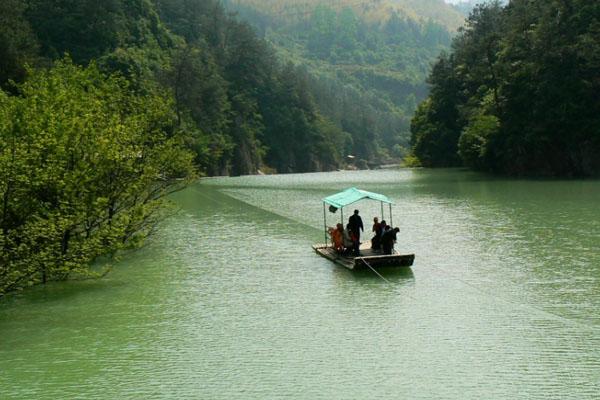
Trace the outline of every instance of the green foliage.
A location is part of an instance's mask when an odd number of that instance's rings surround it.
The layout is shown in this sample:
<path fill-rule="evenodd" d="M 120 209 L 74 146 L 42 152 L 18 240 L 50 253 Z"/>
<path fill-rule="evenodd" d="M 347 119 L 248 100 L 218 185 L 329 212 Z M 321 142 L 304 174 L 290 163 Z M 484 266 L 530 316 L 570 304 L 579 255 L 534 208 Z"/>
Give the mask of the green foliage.
<path fill-rule="evenodd" d="M 129 81 L 131 91 L 145 93 L 158 82 L 173 94 L 178 127 L 187 132 L 186 143 L 196 154 L 195 163 L 207 174 L 252 174 L 269 163 L 283 171 L 293 171 L 337 168 L 342 149 L 330 149 L 333 154 L 314 153 L 326 143 L 336 142 L 329 124 L 314 124 L 317 106 L 309 92 L 313 89 L 308 85 L 292 87 L 296 94 L 277 93 L 273 90 L 288 90 L 283 81 L 307 80 L 277 61 L 269 45 L 257 36 L 252 28 L 229 15 L 217 0 L 111 0 L 105 1 L 77 0 L 7 0 L 6 8 L 11 21 L 4 30 L 0 27 L 0 37 L 18 32 L 21 36 L 9 41 L 5 66 L 0 61 L 0 84 L 10 87 L 7 81 L 11 77 L 21 81 L 24 77 L 24 61 L 31 59 L 40 67 L 68 53 L 76 63 L 86 64 L 93 60 L 106 73 L 118 72 Z M 302 143 L 312 135 L 317 142 L 314 147 L 288 147 L 289 142 Z M 307 107 L 297 107 L 294 101 L 296 95 L 309 99 Z M 285 124 L 274 117 L 280 113 L 294 115 Z M 286 163 L 276 160 L 298 158 L 298 162 Z M 17 45 L 25 43 L 31 56 Z M 321 113 L 321 119 L 330 119 L 325 113 Z M 276 146 L 285 143 L 287 151 Z M 289 157 L 286 151 L 298 154 Z M 288 140 L 292 134 L 299 137 Z"/>
<path fill-rule="evenodd" d="M 263 28 L 274 23 L 283 25 L 291 23 L 304 21 L 317 7 L 325 5 L 338 12 L 349 8 L 363 20 L 376 25 L 383 23 L 393 14 L 398 14 L 406 16 L 416 21 L 431 21 L 449 31 L 455 31 L 464 21 L 463 15 L 454 7 L 442 0 L 339 0 L 334 2 L 321 0 L 224 0 L 225 4 L 235 7 L 242 12 L 244 17 L 257 21 L 259 26 Z M 269 17 L 261 20 L 260 15 Z"/>
<path fill-rule="evenodd" d="M 171 30 L 183 36 L 187 43 L 174 50 L 171 64 L 166 75 L 166 81 L 173 91 L 181 123 L 197 127 L 190 140 L 197 152 L 199 164 L 210 174 L 250 174 L 270 167 L 282 172 L 325 170 L 336 168 L 340 164 L 342 148 L 333 148 L 331 143 L 338 143 L 341 132 L 334 130 L 325 116 L 319 114 L 307 78 L 293 66 L 281 64 L 265 41 L 257 37 L 252 27 L 229 17 L 217 1 L 193 2 L 178 0 L 161 0 L 158 4 L 159 15 Z"/>
<path fill-rule="evenodd" d="M 221 75 L 213 55 L 205 46 L 183 44 L 173 52 L 169 67 L 163 73 L 163 79 L 172 90 L 175 101 L 175 108 L 179 125 L 188 127 L 188 131 L 192 133 L 189 138 L 189 144 L 196 154 L 196 163 L 210 175 L 219 174 L 222 169 L 224 160 L 229 159 L 235 146 L 231 137 L 227 135 L 230 123 L 231 104 L 228 99 L 227 88 L 227 83 Z"/>
<path fill-rule="evenodd" d="M 403 158 L 403 162 L 402 165 L 407 168 L 413 168 L 422 167 L 422 165 L 419 159 L 413 155 L 412 154 L 408 154 Z"/>
<path fill-rule="evenodd" d="M 478 115 L 472 119 L 468 125 L 461 134 L 458 145 L 458 153 L 466 166 L 475 169 L 485 169 L 489 162 L 486 158 L 490 140 L 498 131 L 500 126 L 498 118 L 492 115 Z"/>
<path fill-rule="evenodd" d="M 427 90 L 424 82 L 429 66 L 441 48 L 447 47 L 450 42 L 450 33 L 445 27 L 430 19 L 421 21 L 408 17 L 398 10 L 390 15 L 386 12 L 386 18 L 372 18 L 372 13 L 360 12 L 350 4 L 336 8 L 317 1 L 305 5 L 306 9 L 302 12 L 294 10 L 303 5 L 292 1 L 278 3 L 270 12 L 264 3 L 245 0 L 241 2 L 229 2 L 232 7 L 262 30 L 267 38 L 276 48 L 280 57 L 306 69 L 308 87 L 320 112 L 338 126 L 345 134 L 344 152 L 373 163 L 390 162 L 390 157 L 397 158 L 397 152 L 392 151 L 396 146 L 407 147 L 409 143 L 409 116 L 414 112 L 417 102 L 423 99 Z M 286 12 L 298 14 L 298 18 L 285 18 Z M 269 15 L 260 14 L 261 9 Z"/>
<path fill-rule="evenodd" d="M 30 26 L 28 22 L 23 15 L 25 8 L 25 4 L 20 0 L 2 0 L 0 3 L 0 88 L 11 88 L 7 81 L 12 80 L 19 81 L 23 79 L 25 74 L 25 63 L 35 63 L 37 56 L 37 43 Z"/>
<path fill-rule="evenodd" d="M 121 1 L 117 0 L 98 1 L 92 0 L 60 0 L 56 1 L 38 0 L 29 0 L 28 18 L 38 37 L 42 39 L 42 55 L 49 58 L 57 58 L 66 52 L 70 53 L 76 62 L 84 62 L 96 58 L 113 49 L 119 45 L 119 37 L 126 29 L 122 13 Z"/>
<path fill-rule="evenodd" d="M 343 132 L 326 118 L 319 114 L 308 88 L 307 77 L 299 74 L 293 65 L 289 64 L 281 71 L 281 77 L 269 86 L 269 90 L 264 92 L 261 98 L 265 127 L 263 141 L 268 148 L 266 159 L 267 164 L 274 167 L 279 171 L 286 172 L 296 171 L 307 172 L 317 170 L 329 170 L 335 168 L 341 163 L 345 141 Z"/>
<path fill-rule="evenodd" d="M 150 0 L 34 0 L 21 0 L 28 3 L 27 17 L 41 43 L 41 54 L 53 60 L 68 52 L 76 63 L 84 63 L 102 56 L 118 48 L 135 45 L 140 46 L 154 40 L 162 47 L 169 46 L 171 39 L 161 25 L 153 5 Z"/>
<path fill-rule="evenodd" d="M 470 167 L 517 175 L 584 176 L 600 174 L 600 161 L 596 155 L 600 149 L 600 109 L 598 72 L 600 68 L 600 3 L 581 0 L 569 2 L 513 0 L 505 7 L 495 1 L 476 7 L 468 20 L 467 26 L 453 42 L 453 55 L 439 60 L 431 75 L 432 89 L 427 113 L 417 113 L 413 122 L 414 153 L 426 164 L 437 166 L 456 154 L 455 147 L 449 145 L 444 152 L 429 159 L 443 136 L 459 142 L 461 161 Z M 437 104 L 445 104 L 447 112 L 437 113 Z M 437 90 L 443 86 L 449 90 Z"/>
<path fill-rule="evenodd" d="M 417 109 L 411 125 L 413 151 L 415 156 L 420 159 L 423 166 L 430 167 L 451 167 L 459 165 L 460 161 L 457 154 L 457 143 L 461 132 L 457 129 L 460 124 L 460 114 L 456 105 L 459 100 L 460 92 L 457 88 L 459 83 L 453 67 L 454 57 L 442 54 L 433 69 L 430 80 L 431 88 L 430 98 L 421 104 Z"/>
<path fill-rule="evenodd" d="M 369 160 L 388 157 L 391 151 L 380 142 L 395 144 L 402 140 L 398 121 L 408 125 L 404 112 L 390 97 L 382 98 L 377 90 L 363 95 L 362 81 L 369 80 L 383 87 L 401 85 L 394 74 L 371 66 L 343 72 L 351 86 L 330 75 L 315 75 L 293 63 L 281 63 L 269 43 L 257 36 L 253 28 L 230 15 L 217 0 L 4 0 L 0 6 L 0 84 L 0 132 L 0 293 L 34 284 L 90 273 L 88 266 L 95 258 L 141 242 L 164 212 L 162 197 L 186 185 L 195 175 L 195 168 L 208 175 L 256 173 L 259 169 L 284 172 L 330 170 L 344 164 L 344 154 L 356 153 L 359 159 Z M 373 38 L 365 38 L 364 25 L 350 9 L 334 15 L 336 22 L 331 57 L 377 58 L 375 54 L 361 54 Z M 397 100 L 413 109 L 418 95 Z"/>
<path fill-rule="evenodd" d="M 191 153 L 184 148 L 181 132 L 176 129 L 171 100 L 157 89 L 144 95 L 136 95 L 130 91 L 128 82 L 121 78 L 103 75 L 94 65 L 83 69 L 66 60 L 59 62 L 49 71 L 30 71 L 30 77 L 19 88 L 19 95 L 10 97 L 3 94 L 0 98 L 0 188 L 2 206 L 0 217 L 0 243 L 3 249 L 0 259 L 0 293 L 41 282 L 66 279 L 74 274 L 85 273 L 90 262 L 100 255 L 113 252 L 129 244 L 136 243 L 149 233 L 160 214 L 161 198 L 182 186 L 194 176 Z"/>

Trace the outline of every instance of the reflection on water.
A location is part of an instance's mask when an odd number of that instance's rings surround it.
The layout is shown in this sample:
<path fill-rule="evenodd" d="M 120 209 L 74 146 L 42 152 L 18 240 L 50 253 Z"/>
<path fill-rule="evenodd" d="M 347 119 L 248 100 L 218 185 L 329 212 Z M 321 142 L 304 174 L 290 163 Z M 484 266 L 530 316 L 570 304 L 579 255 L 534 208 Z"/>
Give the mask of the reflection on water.
<path fill-rule="evenodd" d="M 568 182 L 495 179 L 463 171 L 390 170 L 382 171 L 208 179 L 173 197 L 182 211 L 168 221 L 145 249 L 126 255 L 104 280 L 53 284 L 0 300 L 0 398 L 204 398 L 208 399 L 329 398 L 468 398 L 595 399 L 600 391 L 600 213 L 600 185 L 594 181 Z M 316 255 L 309 246 L 323 240 L 321 198 L 351 186 L 383 193 L 394 199 L 394 224 L 400 226 L 399 251 L 417 253 L 413 269 L 384 271 L 388 284 L 369 271 L 349 272 Z M 381 213 L 378 203 L 358 203 L 365 223 Z"/>

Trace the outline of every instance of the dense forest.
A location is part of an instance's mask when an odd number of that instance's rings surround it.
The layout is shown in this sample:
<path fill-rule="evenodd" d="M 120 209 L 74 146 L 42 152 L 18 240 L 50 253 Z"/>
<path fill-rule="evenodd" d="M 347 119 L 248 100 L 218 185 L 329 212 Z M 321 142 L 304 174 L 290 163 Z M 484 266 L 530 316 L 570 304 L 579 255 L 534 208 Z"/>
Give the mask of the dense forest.
<path fill-rule="evenodd" d="M 404 0 L 351 1 L 287 0 L 276 1 L 228 0 L 225 4 L 254 26 L 276 50 L 279 57 L 300 67 L 306 72 L 307 83 L 320 111 L 350 138 L 345 147 L 346 154 L 354 154 L 360 162 L 359 166 L 397 161 L 405 155 L 410 146 L 410 120 L 418 102 L 422 101 L 428 93 L 425 81 L 432 63 L 442 50 L 449 48 L 452 32 L 457 29 L 463 19 L 460 14 L 441 0 L 420 1 Z"/>
<path fill-rule="evenodd" d="M 329 170 L 340 166 L 346 146 L 353 147 L 352 138 L 318 110 L 304 72 L 292 65 L 278 62 L 272 49 L 251 27 L 229 14 L 217 0 L 3 0 L 0 4 L 0 242 L 0 293 L 43 282 L 88 276 L 88 264 L 99 256 L 139 243 L 153 228 L 164 212 L 163 198 L 201 174 L 248 174 L 263 169 L 283 172 Z"/>
<path fill-rule="evenodd" d="M 480 0 L 455 0 L 450 2 L 453 8 L 458 11 L 466 17 L 468 17 L 478 4 L 484 3 Z M 504 5 L 508 3 L 508 0 L 500 0 L 500 3 Z"/>
<path fill-rule="evenodd" d="M 391 13 L 380 13 L 384 0 L 367 1 L 376 13 L 360 14 L 350 3 L 338 2 L 344 7 L 332 8 L 312 1 L 309 12 L 297 16 L 265 14 L 249 3 L 237 2 L 238 17 L 217 0 L 2 0 L 0 8 L 0 293 L 48 281 L 90 276 L 89 264 L 96 258 L 142 242 L 165 212 L 164 197 L 201 175 L 233 175 L 263 172 L 298 172 L 330 170 L 345 166 L 348 153 L 356 156 L 358 167 L 397 160 L 408 150 L 410 116 L 418 101 L 426 95 L 424 80 L 430 63 L 441 49 L 447 47 L 460 14 L 441 13 L 426 4 L 445 5 L 441 0 L 399 0 Z M 416 18 L 417 12 L 431 12 L 427 19 Z"/>
<path fill-rule="evenodd" d="M 429 78 L 431 89 L 430 97 L 420 104 L 412 122 L 412 140 L 414 154 L 423 166 L 443 167 L 464 165 L 475 169 L 513 175 L 562 176 L 587 176 L 600 174 L 600 16 L 600 2 L 589 0 L 512 0 L 507 6 L 496 0 L 476 7 L 453 42 L 451 52 L 440 56 Z"/>
<path fill-rule="evenodd" d="M 416 21 L 426 21 L 430 20 L 452 31 L 458 29 L 464 22 L 464 16 L 457 8 L 443 0 L 227 0 L 227 3 L 236 7 L 245 6 L 262 13 L 270 19 L 276 18 L 277 23 L 294 21 L 301 21 L 312 14 L 317 6 L 325 6 L 331 9 L 339 11 L 349 8 L 367 23 L 377 23 L 386 22 L 393 14 L 398 14 Z"/>

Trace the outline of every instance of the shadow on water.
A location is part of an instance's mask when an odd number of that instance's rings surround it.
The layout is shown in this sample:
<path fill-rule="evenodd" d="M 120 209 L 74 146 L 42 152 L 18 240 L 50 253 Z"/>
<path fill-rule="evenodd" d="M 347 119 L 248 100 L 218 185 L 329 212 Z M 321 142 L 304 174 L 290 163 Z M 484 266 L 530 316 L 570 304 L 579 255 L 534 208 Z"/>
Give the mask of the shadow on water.
<path fill-rule="evenodd" d="M 221 192 L 218 188 L 207 186 L 196 185 L 185 191 L 177 193 L 173 198 L 183 213 L 189 217 L 205 221 L 208 216 L 218 223 L 218 219 L 226 217 L 228 219 L 222 223 L 229 225 L 234 229 L 238 226 L 249 223 L 266 229 L 275 237 L 279 236 L 300 239 L 307 239 L 314 243 L 323 241 L 323 231 L 307 224 L 303 221 L 298 221 L 232 197 Z"/>
<path fill-rule="evenodd" d="M 385 281 L 379 276 L 369 269 L 352 271 L 335 265 L 335 271 L 336 275 L 360 284 L 366 284 L 371 286 L 375 284 L 399 286 L 414 286 L 415 282 L 414 274 L 411 268 L 396 268 L 392 267 L 378 268 L 377 272 L 389 282 Z"/>
<path fill-rule="evenodd" d="M 361 309 L 361 308 L 375 306 L 384 308 L 402 303 L 412 297 L 416 284 L 413 272 L 410 268 L 381 270 L 380 274 L 386 279 L 384 280 L 373 272 L 369 270 L 351 271 L 339 266 L 333 266 L 332 275 L 337 301 L 345 307 Z"/>
<path fill-rule="evenodd" d="M 400 268 L 389 267 L 387 268 L 378 268 L 377 272 L 383 277 L 393 284 L 401 284 L 405 286 L 408 284 L 414 284 L 415 279 L 414 274 L 411 268 L 404 267 Z M 351 271 L 353 276 L 356 280 L 377 281 L 385 282 L 371 270 L 367 269 L 365 270 Z"/>
<path fill-rule="evenodd" d="M 102 293 L 108 290 L 115 290 L 127 284 L 106 277 L 101 278 L 91 278 L 83 280 L 74 280 L 62 282 L 52 282 L 27 289 L 23 291 L 14 292 L 9 294 L 2 299 L 3 304 L 0 313 L 13 307 L 17 304 L 24 305 L 48 305 L 54 302 L 60 303 L 64 303 L 66 299 L 73 299 L 79 296 L 90 297 L 94 292 Z"/>

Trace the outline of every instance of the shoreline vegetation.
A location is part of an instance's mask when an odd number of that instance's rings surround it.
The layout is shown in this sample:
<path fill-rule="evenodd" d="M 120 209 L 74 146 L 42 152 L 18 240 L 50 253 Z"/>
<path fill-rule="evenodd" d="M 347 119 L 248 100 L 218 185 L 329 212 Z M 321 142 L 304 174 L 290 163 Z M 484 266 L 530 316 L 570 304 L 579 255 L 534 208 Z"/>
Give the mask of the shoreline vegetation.
<path fill-rule="evenodd" d="M 227 10 L 220 0 L 3 0 L 0 4 L 0 282 L 0 295 L 37 284 L 91 275 L 89 266 L 97 257 L 140 245 L 168 210 L 166 196 L 202 176 L 331 171 L 397 163 L 401 158 L 407 166 L 443 167 L 464 166 L 477 170 L 510 175 L 588 176 L 600 173 L 600 119 L 598 94 L 600 90 L 600 2 L 574 0 L 572 8 L 562 1 L 514 0 L 504 8 L 496 0 L 476 8 L 453 41 L 451 52 L 442 54 L 431 71 L 429 97 L 417 107 L 428 91 L 423 81 L 429 61 L 450 43 L 451 32 L 435 21 L 417 21 L 398 12 L 385 21 L 365 22 L 349 7 L 338 10 L 318 5 L 301 24 L 280 25 L 265 22 L 268 15 L 246 7 L 243 15 L 264 22 L 262 33 Z"/>
<path fill-rule="evenodd" d="M 260 39 L 252 28 L 228 13 L 218 0 L 189 1 L 181 0 L 3 0 L 0 4 L 0 284 L 0 294 L 42 283 L 90 274 L 89 267 L 96 257 L 139 245 L 166 212 L 164 197 L 199 176 L 252 174 L 263 168 L 281 172 L 335 170 L 342 162 L 342 155 L 347 149 L 347 137 L 339 127 L 319 112 L 307 87 L 305 75 L 294 65 L 280 63 L 264 40 Z"/>
<path fill-rule="evenodd" d="M 196 177 L 193 154 L 185 144 L 185 132 L 177 127 L 171 99 L 158 87 L 147 87 L 144 94 L 133 92 L 128 81 L 117 75 L 103 75 L 93 63 L 86 67 L 79 67 L 66 59 L 55 63 L 50 70 L 28 70 L 25 82 L 14 87 L 18 95 L 0 95 L 0 135 L 2 139 L 0 158 L 0 199 L 2 206 L 0 210 L 0 294 L 37 284 L 90 275 L 88 267 L 97 257 L 139 245 L 152 231 L 165 212 L 165 196 L 184 187 Z"/>
<path fill-rule="evenodd" d="M 336 170 L 344 165 L 345 154 L 355 154 L 363 165 L 370 159 L 390 160 L 380 139 L 357 127 L 370 127 L 374 119 L 354 108 L 340 110 L 335 120 L 318 105 L 306 70 L 290 62 L 280 62 L 269 44 L 251 27 L 228 12 L 218 0 L 3 0 L 0 4 L 0 242 L 0 294 L 41 283 L 89 274 L 89 265 L 96 257 L 141 243 L 164 211 L 164 196 L 199 175 L 231 175 L 254 174 L 260 170 L 280 173 Z M 335 103 L 337 93 L 321 89 L 319 103 Z"/>
<path fill-rule="evenodd" d="M 433 67 L 429 80 L 431 91 L 429 97 L 418 107 L 412 122 L 413 165 L 429 167 L 450 167 L 463 165 L 476 170 L 512 176 L 600 177 L 600 73 L 600 2 L 587 0 L 560 1 L 556 0 L 512 0 L 507 6 L 495 0 L 477 6 L 468 18 L 465 26 L 454 39 L 450 53 L 443 53 Z"/>

